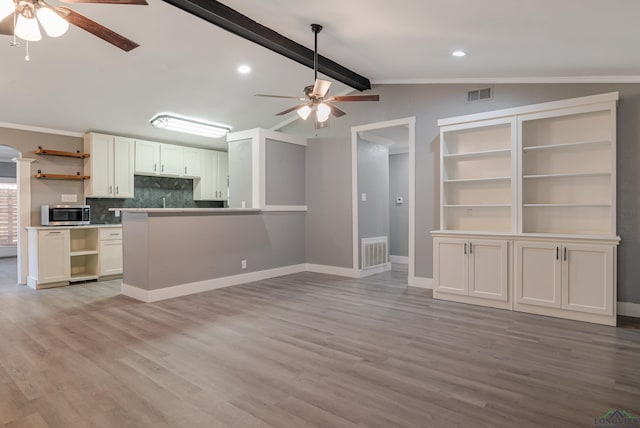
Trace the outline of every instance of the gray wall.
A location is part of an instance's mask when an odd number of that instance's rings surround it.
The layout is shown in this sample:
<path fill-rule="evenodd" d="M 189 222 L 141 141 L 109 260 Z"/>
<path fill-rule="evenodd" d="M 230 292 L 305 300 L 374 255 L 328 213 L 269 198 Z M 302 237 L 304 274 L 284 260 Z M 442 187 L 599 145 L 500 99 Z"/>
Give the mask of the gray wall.
<path fill-rule="evenodd" d="M 405 117 L 416 116 L 416 219 L 415 230 L 416 276 L 429 278 L 433 277 L 432 260 L 432 238 L 428 232 L 439 227 L 438 194 L 438 119 L 499 109 L 616 91 L 620 91 L 621 98 L 618 115 L 618 203 L 617 207 L 618 233 L 623 240 L 618 250 L 618 301 L 640 302 L 640 233 L 640 200 L 638 196 L 640 185 L 640 175 L 638 171 L 640 162 L 640 84 L 530 84 L 494 85 L 494 99 L 470 103 L 466 102 L 467 85 L 383 85 L 375 87 L 371 92 L 380 94 L 381 102 L 352 104 L 345 107 L 348 115 L 332 121 L 331 127 L 316 131 L 320 137 L 350 138 L 351 126 L 360 125 Z M 283 132 L 310 137 L 316 134 L 311 122 L 298 121 L 282 129 Z"/>
<path fill-rule="evenodd" d="M 123 230 L 126 244 L 124 248 L 124 283 L 150 290 L 239 274 L 305 263 L 305 213 L 270 213 L 207 215 L 161 214 L 146 216 L 138 214 L 124 213 Z M 241 269 L 241 260 L 247 260 L 247 269 Z"/>
<path fill-rule="evenodd" d="M 306 217 L 306 251 L 308 263 L 349 268 L 353 268 L 352 235 L 351 176 L 351 138 L 309 138 L 306 150 L 306 196 L 308 211 Z"/>
<path fill-rule="evenodd" d="M 10 146 L 21 152 L 22 157 L 36 159 L 31 164 L 31 225 L 40 225 L 40 205 L 45 204 L 61 204 L 61 194 L 75 194 L 79 204 L 84 200 L 83 182 L 70 180 L 54 180 L 38 179 L 34 177 L 38 169 L 46 173 L 71 174 L 78 172 L 83 172 L 83 160 L 65 157 L 36 155 L 34 151 L 40 146 L 50 149 L 74 152 L 78 150 L 83 151 L 83 138 L 72 137 L 5 128 L 0 128 L 0 144 Z"/>
<path fill-rule="evenodd" d="M 359 234 L 358 248 L 360 248 L 362 238 L 389 236 L 389 151 L 387 146 L 366 141 L 358 138 L 357 148 L 358 182 L 358 212 Z M 366 193 L 366 201 L 362 201 L 361 195 Z"/>
<path fill-rule="evenodd" d="M 228 146 L 229 178 L 229 208 L 242 208 L 242 200 L 246 203 L 245 208 L 252 208 L 252 148 L 251 139 L 230 142 Z"/>
<path fill-rule="evenodd" d="M 16 166 L 15 162 L 11 161 L 7 162 L 4 161 L 0 162 L 0 177 L 11 178 L 15 178 L 16 176 Z"/>
<path fill-rule="evenodd" d="M 407 153 L 389 155 L 389 200 L 390 222 L 390 242 L 389 247 L 390 255 L 403 256 L 408 256 L 408 246 L 409 188 L 409 153 Z M 403 197 L 403 204 L 396 204 L 396 197 Z"/>
<path fill-rule="evenodd" d="M 267 205 L 305 205 L 305 146 L 277 141 L 267 139 L 265 144 L 266 178 L 266 193 L 265 197 Z"/>

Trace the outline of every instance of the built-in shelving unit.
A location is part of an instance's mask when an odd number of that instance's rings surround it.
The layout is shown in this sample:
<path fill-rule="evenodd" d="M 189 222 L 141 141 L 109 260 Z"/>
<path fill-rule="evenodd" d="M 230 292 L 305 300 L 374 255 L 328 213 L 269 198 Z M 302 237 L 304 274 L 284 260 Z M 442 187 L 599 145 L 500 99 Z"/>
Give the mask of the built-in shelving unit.
<path fill-rule="evenodd" d="M 70 229 L 70 263 L 71 269 L 70 282 L 92 280 L 98 278 L 98 228 L 82 228 L 80 229 Z"/>
<path fill-rule="evenodd" d="M 66 174 L 57 174 L 43 173 L 39 169 L 38 172 L 35 176 L 35 178 L 42 179 L 70 180 L 85 180 L 90 178 L 90 176 L 82 175 L 78 171 L 76 175 Z"/>
<path fill-rule="evenodd" d="M 46 149 L 39 146 L 37 150 L 33 151 L 36 155 L 46 155 L 68 157 L 81 159 L 90 158 L 90 153 L 83 153 L 79 151 L 74 152 Z M 91 178 L 78 172 L 75 175 L 71 174 L 56 174 L 44 173 L 39 169 L 34 178 L 43 179 L 68 180 L 85 180 Z"/>
<path fill-rule="evenodd" d="M 618 92 L 444 119 L 440 120 L 440 220 L 440 230 L 434 232 L 434 298 L 611 325 L 616 325 L 616 248 L 620 240 L 616 233 L 616 115 Z"/>

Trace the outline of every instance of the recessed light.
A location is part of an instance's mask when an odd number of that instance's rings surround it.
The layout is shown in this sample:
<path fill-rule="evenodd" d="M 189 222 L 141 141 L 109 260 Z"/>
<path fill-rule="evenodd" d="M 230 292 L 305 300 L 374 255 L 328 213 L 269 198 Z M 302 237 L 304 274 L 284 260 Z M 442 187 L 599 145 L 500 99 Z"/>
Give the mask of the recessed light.
<path fill-rule="evenodd" d="M 251 72 L 251 67 L 247 65 L 240 65 L 239 67 L 238 65 L 237 71 L 241 74 L 247 74 Z"/>
<path fill-rule="evenodd" d="M 452 54 L 455 57 L 462 57 L 466 56 L 466 53 L 464 51 L 460 50 L 455 50 L 457 51 L 453 51 Z"/>

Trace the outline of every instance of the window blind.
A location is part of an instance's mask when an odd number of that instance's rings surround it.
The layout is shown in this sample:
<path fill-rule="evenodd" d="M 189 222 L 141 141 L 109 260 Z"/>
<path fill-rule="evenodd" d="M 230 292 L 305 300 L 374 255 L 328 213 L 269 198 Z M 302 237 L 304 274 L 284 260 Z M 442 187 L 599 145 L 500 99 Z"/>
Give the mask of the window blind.
<path fill-rule="evenodd" d="M 0 246 L 13 246 L 17 245 L 17 187 L 16 183 L 0 183 Z"/>

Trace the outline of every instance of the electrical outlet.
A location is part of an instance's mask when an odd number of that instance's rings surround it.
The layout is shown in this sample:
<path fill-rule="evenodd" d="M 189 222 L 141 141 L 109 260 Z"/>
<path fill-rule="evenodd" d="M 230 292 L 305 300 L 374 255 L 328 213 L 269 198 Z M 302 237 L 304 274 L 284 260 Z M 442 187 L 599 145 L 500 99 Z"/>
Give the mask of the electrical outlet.
<path fill-rule="evenodd" d="M 362 193 L 361 196 L 361 201 L 367 201 L 367 195 L 366 193 Z"/>
<path fill-rule="evenodd" d="M 247 267 L 247 262 L 246 260 L 242 260 L 241 263 L 241 267 L 242 269 L 246 269 Z"/>
<path fill-rule="evenodd" d="M 472 208 L 468 208 L 467 211 L 467 215 L 468 217 L 472 217 L 473 215 L 473 213 Z"/>
<path fill-rule="evenodd" d="M 61 194 L 61 202 L 73 202 L 73 203 L 77 202 L 77 194 Z"/>
<path fill-rule="evenodd" d="M 396 198 L 396 204 L 398 205 L 402 205 L 403 203 L 403 197 L 401 196 L 397 197 Z"/>
<path fill-rule="evenodd" d="M 120 212 L 121 211 L 117 210 L 115 211 L 114 212 L 114 216 L 116 217 L 120 217 Z"/>

